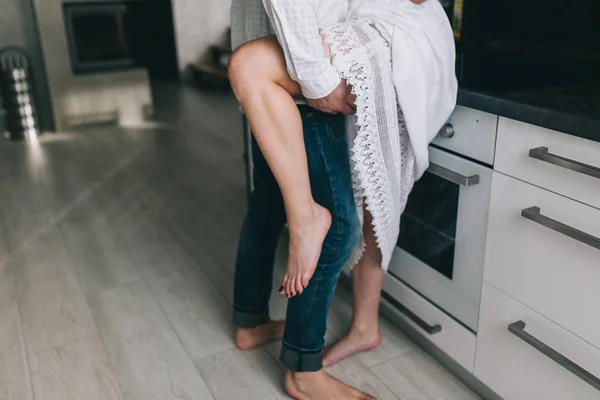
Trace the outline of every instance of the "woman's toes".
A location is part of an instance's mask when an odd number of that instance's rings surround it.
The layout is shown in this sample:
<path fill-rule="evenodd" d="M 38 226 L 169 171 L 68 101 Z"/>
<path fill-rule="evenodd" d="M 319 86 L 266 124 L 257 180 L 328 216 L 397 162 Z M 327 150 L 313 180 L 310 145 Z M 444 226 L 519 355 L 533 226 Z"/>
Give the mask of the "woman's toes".
<path fill-rule="evenodd" d="M 304 289 L 302 285 L 301 279 L 299 278 L 297 278 L 296 281 L 296 287 L 295 285 L 296 292 L 298 295 L 302 293 Z"/>
<path fill-rule="evenodd" d="M 306 288 L 308 285 L 310 280 L 310 276 L 309 278 L 308 274 L 305 274 L 301 279 L 301 284 L 303 288 Z"/>
<path fill-rule="evenodd" d="M 282 295 L 286 295 L 286 291 L 288 280 L 288 275 L 286 274 L 283 279 L 281 285 L 280 289 L 279 287 L 279 291 Z"/>

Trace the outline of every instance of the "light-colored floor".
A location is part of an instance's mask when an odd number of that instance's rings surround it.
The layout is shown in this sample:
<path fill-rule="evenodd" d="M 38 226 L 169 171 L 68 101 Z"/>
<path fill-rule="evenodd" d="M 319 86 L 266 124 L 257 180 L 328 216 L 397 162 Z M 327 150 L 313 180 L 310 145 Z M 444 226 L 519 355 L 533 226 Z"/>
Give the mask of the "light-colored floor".
<path fill-rule="evenodd" d="M 233 348 L 231 319 L 232 282 L 237 236 L 246 207 L 241 133 L 237 108 L 230 95 L 208 94 L 162 86 L 156 89 L 157 119 L 164 123 L 164 128 L 128 130 L 104 127 L 46 137 L 37 145 L 0 142 L 0 400 L 180 400 L 287 399 L 281 385 L 283 370 L 277 361 L 279 342 L 247 354 Z M 381 348 L 349 359 L 331 370 L 336 376 L 381 399 L 475 399 L 474 395 L 389 323 L 382 320 L 384 343 Z M 342 288 L 336 294 L 329 322 L 328 340 L 343 335 L 351 316 L 349 292 Z M 283 317 L 286 304 L 280 296 L 273 296 L 273 317 Z M 283 251 L 278 260 L 278 279 L 285 259 Z"/>

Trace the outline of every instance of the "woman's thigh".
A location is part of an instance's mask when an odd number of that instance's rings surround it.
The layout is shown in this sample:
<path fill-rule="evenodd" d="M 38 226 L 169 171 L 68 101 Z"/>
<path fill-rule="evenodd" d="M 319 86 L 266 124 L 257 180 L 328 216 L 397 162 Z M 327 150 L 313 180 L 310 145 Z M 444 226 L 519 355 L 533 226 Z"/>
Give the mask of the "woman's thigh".
<path fill-rule="evenodd" d="M 302 98 L 301 88 L 298 83 L 291 78 L 287 70 L 285 58 L 283 51 L 276 37 L 273 35 L 254 40 L 246 43 L 237 48 L 232 55 L 229 63 L 228 70 L 231 82 L 234 87 L 241 85 L 245 86 L 254 84 L 261 85 L 266 81 L 275 83 L 283 88 L 295 98 Z"/>

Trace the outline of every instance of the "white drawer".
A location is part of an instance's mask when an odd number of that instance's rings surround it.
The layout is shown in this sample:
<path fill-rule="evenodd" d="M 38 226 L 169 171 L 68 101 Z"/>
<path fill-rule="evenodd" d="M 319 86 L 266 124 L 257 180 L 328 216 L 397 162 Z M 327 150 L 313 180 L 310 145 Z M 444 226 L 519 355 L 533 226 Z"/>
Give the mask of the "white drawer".
<path fill-rule="evenodd" d="M 398 310 L 396 315 L 420 332 L 429 340 L 467 370 L 472 373 L 476 342 L 476 336 L 471 332 L 400 281 L 389 274 L 384 279 L 383 290 L 397 302 L 401 304 L 406 310 Z M 414 322 L 421 319 L 421 324 Z"/>
<path fill-rule="evenodd" d="M 480 111 L 460 106 L 457 106 L 449 119 L 453 132 L 453 136 L 448 138 L 444 137 L 443 129 L 434 140 L 432 143 L 438 146 L 463 155 L 490 165 L 494 165 L 494 159 L 498 121 L 498 116 Z"/>
<path fill-rule="evenodd" d="M 515 179 L 495 172 L 492 185 L 492 198 L 489 217 L 484 274 L 484 279 L 536 311 L 600 348 L 600 320 L 598 316 L 600 303 L 600 249 L 567 236 L 539 223 L 522 216 L 522 210 L 535 206 L 540 208 L 540 214 L 600 239 L 600 210 L 582 204 Z"/>
<path fill-rule="evenodd" d="M 579 338 L 526 307 L 489 284 L 484 283 L 475 364 L 475 376 L 506 400 L 600 400 L 600 351 Z M 553 350 L 555 356 L 560 354 L 589 373 L 589 383 L 576 375 L 548 356 Z M 509 331 L 509 326 L 519 321 L 524 322 L 524 329 L 515 328 L 517 333 L 524 332 L 525 338 Z M 530 344 L 533 337 L 548 347 L 540 350 Z"/>
<path fill-rule="evenodd" d="M 500 117 L 498 128 L 498 138 L 496 150 L 495 169 L 506 174 L 571 198 L 600 209 L 600 143 L 584 139 L 524 123 Z M 579 167 L 595 176 L 591 176 L 585 173 L 572 170 L 578 162 L 586 165 Z M 539 148 L 547 148 L 547 155 Z M 563 166 L 553 164 L 562 162 Z M 542 157 L 544 161 L 533 157 Z"/>

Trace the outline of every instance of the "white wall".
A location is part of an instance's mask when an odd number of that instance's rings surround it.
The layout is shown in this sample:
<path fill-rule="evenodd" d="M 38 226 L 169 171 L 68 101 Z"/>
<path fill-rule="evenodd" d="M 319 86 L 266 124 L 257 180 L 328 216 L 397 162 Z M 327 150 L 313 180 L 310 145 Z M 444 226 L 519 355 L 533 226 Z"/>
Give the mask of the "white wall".
<path fill-rule="evenodd" d="M 222 38 L 224 33 L 230 24 L 230 13 L 231 0 L 172 0 L 174 21 L 178 55 L 178 60 L 180 71 L 184 71 L 187 65 L 196 61 L 202 58 L 211 44 L 219 42 Z"/>
<path fill-rule="evenodd" d="M 145 69 L 137 69 L 107 73 L 74 76 L 71 69 L 62 8 L 63 0 L 33 0 L 36 8 L 38 24 L 45 61 L 53 107 L 56 130 L 67 129 L 73 123 L 84 121 L 91 122 L 99 121 L 116 116 L 122 124 L 131 124 L 132 120 L 141 118 L 144 108 L 152 106 L 148 73 Z M 111 0 L 78 0 L 92 2 Z"/>

